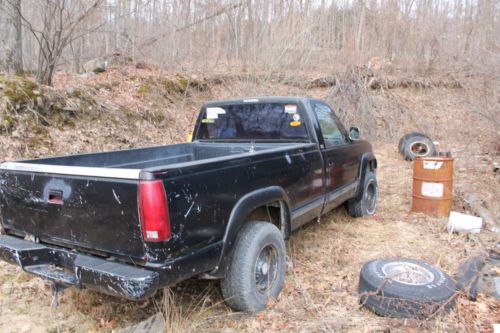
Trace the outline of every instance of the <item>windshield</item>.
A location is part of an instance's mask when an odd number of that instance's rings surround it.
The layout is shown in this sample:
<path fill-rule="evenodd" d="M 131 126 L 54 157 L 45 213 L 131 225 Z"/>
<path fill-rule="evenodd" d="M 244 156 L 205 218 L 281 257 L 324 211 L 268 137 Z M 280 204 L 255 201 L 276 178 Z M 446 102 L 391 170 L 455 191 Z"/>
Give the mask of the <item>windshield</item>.
<path fill-rule="evenodd" d="M 197 139 L 204 140 L 300 140 L 308 140 L 306 127 L 300 114 L 298 105 L 285 103 L 255 103 L 250 104 L 244 104 L 226 105 L 215 107 L 207 107 L 202 112 L 202 116 L 197 135 Z"/>

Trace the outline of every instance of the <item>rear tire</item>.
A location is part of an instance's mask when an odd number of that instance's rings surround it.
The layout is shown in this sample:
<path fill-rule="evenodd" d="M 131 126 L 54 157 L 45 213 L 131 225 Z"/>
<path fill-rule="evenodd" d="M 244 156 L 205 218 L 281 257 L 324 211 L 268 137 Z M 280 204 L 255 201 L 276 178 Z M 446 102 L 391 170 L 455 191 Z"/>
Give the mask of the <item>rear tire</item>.
<path fill-rule="evenodd" d="M 255 312 L 263 310 L 271 298 L 276 300 L 283 286 L 285 275 L 285 244 L 280 230 L 272 223 L 252 221 L 245 224 L 238 235 L 226 277 L 221 282 L 221 288 L 226 304 L 236 311 Z"/>
<path fill-rule="evenodd" d="M 376 210 L 377 201 L 378 197 L 378 185 L 375 173 L 372 171 L 366 171 L 364 182 L 362 190 L 363 192 L 361 198 L 356 200 L 349 200 L 347 203 L 347 209 L 349 213 L 352 217 L 360 217 L 374 214 Z"/>

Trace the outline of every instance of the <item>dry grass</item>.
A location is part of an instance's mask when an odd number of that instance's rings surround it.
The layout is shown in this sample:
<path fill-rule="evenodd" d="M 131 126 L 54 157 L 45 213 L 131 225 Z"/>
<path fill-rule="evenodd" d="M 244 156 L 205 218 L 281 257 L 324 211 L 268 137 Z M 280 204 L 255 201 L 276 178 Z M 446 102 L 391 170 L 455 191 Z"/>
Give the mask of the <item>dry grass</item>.
<path fill-rule="evenodd" d="M 478 302 L 471 302 L 459 295 L 456 306 L 449 315 L 440 315 L 427 321 L 387 319 L 377 316 L 359 306 L 357 290 L 360 267 L 368 260 L 388 256 L 408 256 L 428 261 L 453 276 L 462 260 L 495 246 L 498 239 L 487 231 L 474 235 L 450 235 L 445 231 L 446 220 L 410 213 L 412 166 L 397 155 L 396 146 L 400 134 L 425 124 L 443 148 L 451 150 L 456 158 L 456 184 L 468 182 L 474 188 L 497 220 L 500 212 L 498 198 L 500 194 L 499 178 L 491 172 L 491 162 L 496 157 L 490 143 L 498 140 L 497 127 L 467 108 L 467 98 L 460 89 L 411 89 L 372 92 L 371 100 L 378 109 L 375 125 L 380 133 L 386 133 L 388 124 L 393 124 L 391 135 L 377 136 L 375 150 L 379 162 L 380 200 L 377 215 L 354 220 L 341 208 L 295 232 L 287 243 L 288 265 L 285 287 L 278 300 L 266 310 L 256 315 L 234 313 L 224 305 L 216 281 L 188 280 L 148 301 L 135 303 L 89 291 L 68 290 L 63 294 L 59 309 L 50 308 L 51 296 L 41 279 L 29 276 L 13 266 L 0 262 L 0 332 L 87 332 L 106 331 L 136 323 L 159 311 L 166 314 L 169 332 L 262 332 L 330 332 L 339 331 L 362 332 L 384 331 L 399 332 L 474 332 L 491 330 L 492 319 L 500 317 L 500 306 L 490 298 L 480 297 Z M 205 92 L 191 92 L 170 101 L 153 90 L 147 94 L 137 93 L 138 81 L 142 82 L 153 73 L 131 73 L 126 74 L 116 71 L 77 82 L 65 77 L 56 78 L 56 87 L 65 87 L 70 82 L 80 87 L 101 85 L 105 82 L 119 81 L 119 88 L 102 88 L 95 91 L 94 97 L 100 104 L 109 103 L 94 116 L 77 118 L 77 127 L 48 128 L 53 145 L 47 150 L 25 150 L 22 136 L 0 135 L 0 160 L 48 154 L 62 154 L 178 142 L 183 141 L 195 120 L 197 109 L 203 99 L 262 94 L 305 94 L 324 99 L 331 91 L 326 88 L 316 88 L 305 91 L 300 87 L 271 82 L 243 81 L 221 82 Z M 158 122 L 145 111 L 149 106 L 155 112 L 162 109 L 166 116 L 165 120 Z M 463 211 L 463 202 L 455 196 L 454 209 Z M 132 116 L 122 114 L 124 106 Z"/>

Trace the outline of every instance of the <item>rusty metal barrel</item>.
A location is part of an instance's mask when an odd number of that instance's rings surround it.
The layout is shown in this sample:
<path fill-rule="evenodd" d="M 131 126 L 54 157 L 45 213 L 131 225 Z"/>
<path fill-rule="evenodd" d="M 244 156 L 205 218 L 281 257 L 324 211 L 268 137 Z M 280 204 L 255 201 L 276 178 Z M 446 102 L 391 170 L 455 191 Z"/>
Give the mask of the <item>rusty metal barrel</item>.
<path fill-rule="evenodd" d="M 413 182 L 412 211 L 417 212 L 422 212 L 426 214 L 438 217 L 448 217 L 450 213 L 452 204 L 453 163 L 453 157 L 419 157 L 414 159 L 413 172 Z"/>

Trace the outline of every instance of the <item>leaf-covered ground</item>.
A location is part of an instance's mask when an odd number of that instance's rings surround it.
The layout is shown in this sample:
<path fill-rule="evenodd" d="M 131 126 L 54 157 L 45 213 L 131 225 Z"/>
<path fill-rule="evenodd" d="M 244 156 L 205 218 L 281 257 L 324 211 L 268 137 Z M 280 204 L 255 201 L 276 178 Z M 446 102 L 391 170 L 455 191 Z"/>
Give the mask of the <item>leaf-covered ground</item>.
<path fill-rule="evenodd" d="M 147 301 L 135 303 L 89 291 L 66 290 L 57 309 L 51 308 L 51 292 L 42 280 L 24 273 L 16 267 L 0 262 L 0 332 L 88 332 L 109 331 L 137 322 L 161 310 L 168 315 L 169 331 L 247 332 L 374 332 L 464 332 L 491 332 L 492 322 L 500 317 L 500 306 L 492 299 L 480 295 L 479 302 L 471 302 L 458 295 L 456 308 L 449 314 L 425 321 L 386 319 L 359 307 L 357 292 L 359 271 L 363 263 L 371 259 L 387 256 L 408 256 L 428 261 L 454 276 L 461 261 L 495 246 L 495 235 L 487 231 L 474 235 L 455 235 L 446 233 L 446 221 L 410 212 L 412 175 L 411 164 L 402 160 L 396 150 L 400 134 L 424 126 L 439 141 L 442 149 L 451 150 L 455 158 L 455 183 L 457 187 L 466 184 L 474 189 L 497 220 L 500 210 L 497 198 L 500 194 L 499 176 L 492 172 L 492 162 L 496 158 L 494 142 L 499 142 L 497 127 L 476 112 L 471 112 L 467 95 L 460 89 L 439 88 L 422 90 L 410 88 L 373 92 L 372 100 L 378 116 L 375 124 L 379 132 L 392 133 L 375 137 L 375 150 L 379 163 L 378 175 L 381 193 L 377 215 L 354 220 L 341 208 L 296 231 L 287 243 L 288 256 L 286 285 L 278 301 L 256 316 L 234 313 L 224 305 L 216 282 L 191 279 L 173 288 L 169 298 L 159 295 Z M 190 86 L 182 80 L 197 81 L 197 77 L 161 74 L 122 67 L 88 78 L 75 77 L 70 74 L 57 74 L 54 88 L 41 88 L 42 95 L 62 97 L 60 108 L 42 111 L 31 105 L 35 112 L 24 110 L 0 110 L 3 118 L 7 113 L 12 121 L 7 130 L 0 131 L 0 159 L 4 160 L 175 143 L 184 141 L 195 120 L 198 108 L 203 100 L 248 95 L 270 94 L 279 95 L 296 94 L 324 98 L 330 96 L 329 88 L 307 89 L 281 83 L 244 81 L 218 82 L 207 87 Z M 466 208 L 456 190 L 453 209 L 462 211 Z M 62 120 L 50 112 L 65 112 L 69 110 Z M 72 98 L 77 106 L 67 104 Z"/>

